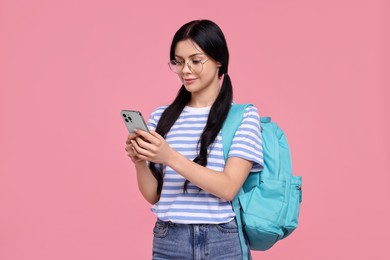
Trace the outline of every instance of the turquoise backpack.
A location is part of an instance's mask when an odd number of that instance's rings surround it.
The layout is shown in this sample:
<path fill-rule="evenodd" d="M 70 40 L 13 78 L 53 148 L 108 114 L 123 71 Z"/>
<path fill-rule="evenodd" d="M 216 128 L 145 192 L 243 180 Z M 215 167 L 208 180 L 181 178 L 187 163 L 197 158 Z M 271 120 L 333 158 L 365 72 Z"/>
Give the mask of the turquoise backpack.
<path fill-rule="evenodd" d="M 269 249 L 278 241 L 286 237 L 294 231 L 298 224 L 298 219 L 302 194 L 301 188 L 302 180 L 302 176 L 292 176 L 292 169 L 290 152 L 287 140 L 282 130 L 278 127 L 276 123 L 272 122 L 270 117 L 262 117 L 259 122 L 261 126 L 262 132 L 264 167 L 260 172 L 250 173 L 240 190 L 232 202 L 233 207 L 239 228 L 239 233 L 243 256 L 247 256 L 248 253 L 244 235 L 246 236 L 250 249 L 263 251 Z M 224 155 L 226 161 L 235 132 L 241 123 L 246 108 L 252 104 L 233 104 L 222 129 L 222 136 Z"/>

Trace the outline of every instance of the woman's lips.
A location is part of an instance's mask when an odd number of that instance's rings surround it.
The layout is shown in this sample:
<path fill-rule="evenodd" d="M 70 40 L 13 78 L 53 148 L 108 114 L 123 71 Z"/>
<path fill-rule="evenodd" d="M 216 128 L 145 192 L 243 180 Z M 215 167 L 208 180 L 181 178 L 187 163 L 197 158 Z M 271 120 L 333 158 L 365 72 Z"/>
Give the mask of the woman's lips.
<path fill-rule="evenodd" d="M 185 78 L 183 79 L 186 84 L 190 84 L 195 81 L 195 78 Z"/>

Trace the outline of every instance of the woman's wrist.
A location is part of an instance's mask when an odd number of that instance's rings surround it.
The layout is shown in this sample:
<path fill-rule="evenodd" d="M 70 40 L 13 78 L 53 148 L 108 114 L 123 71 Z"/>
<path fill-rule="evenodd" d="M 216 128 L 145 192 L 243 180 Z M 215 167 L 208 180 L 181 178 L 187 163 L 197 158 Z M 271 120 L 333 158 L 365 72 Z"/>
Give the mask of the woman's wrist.
<path fill-rule="evenodd" d="M 184 156 L 178 152 L 176 150 L 172 149 L 172 152 L 167 160 L 165 164 L 166 165 L 171 168 L 173 169 L 176 165 L 180 164 L 180 162 Z"/>
<path fill-rule="evenodd" d="M 135 168 L 138 169 L 148 168 L 148 164 L 147 161 L 143 160 L 142 161 L 136 162 L 134 162 Z"/>

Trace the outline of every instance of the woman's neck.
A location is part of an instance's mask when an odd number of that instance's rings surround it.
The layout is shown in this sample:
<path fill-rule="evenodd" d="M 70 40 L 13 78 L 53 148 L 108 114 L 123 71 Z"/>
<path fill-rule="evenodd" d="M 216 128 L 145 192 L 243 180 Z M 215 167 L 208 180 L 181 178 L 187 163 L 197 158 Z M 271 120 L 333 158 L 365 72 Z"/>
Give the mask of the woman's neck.
<path fill-rule="evenodd" d="M 214 82 L 212 86 L 210 86 L 202 91 L 198 92 L 195 92 L 191 93 L 191 98 L 188 104 L 187 105 L 191 107 L 205 107 L 212 106 L 218 96 L 220 91 L 220 87 L 219 82 Z"/>
<path fill-rule="evenodd" d="M 213 102 L 214 104 L 215 99 L 211 100 L 207 99 L 208 100 L 203 100 L 191 98 L 190 102 L 188 104 L 189 107 L 199 108 L 202 107 L 207 107 L 212 106 Z"/>

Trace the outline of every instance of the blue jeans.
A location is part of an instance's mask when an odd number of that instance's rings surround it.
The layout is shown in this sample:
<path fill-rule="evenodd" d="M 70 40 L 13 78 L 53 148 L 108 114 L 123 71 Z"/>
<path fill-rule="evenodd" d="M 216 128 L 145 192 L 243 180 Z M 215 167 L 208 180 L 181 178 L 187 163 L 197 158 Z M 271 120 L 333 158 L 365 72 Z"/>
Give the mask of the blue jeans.
<path fill-rule="evenodd" d="M 207 260 L 205 259 L 216 260 L 220 259 L 223 260 L 243 260 L 238 233 L 237 223 L 235 219 L 227 223 L 221 224 L 177 224 L 170 222 L 165 222 L 158 219 L 154 227 L 153 252 L 153 260 L 171 260 L 175 259 L 186 260 Z"/>

